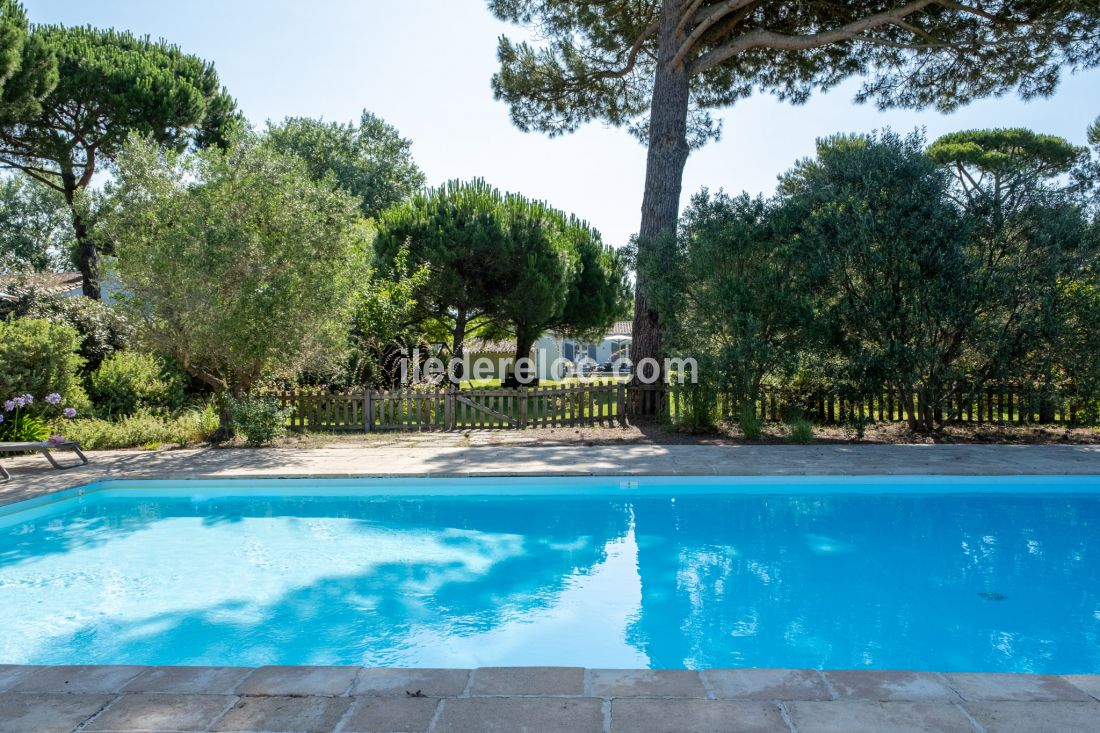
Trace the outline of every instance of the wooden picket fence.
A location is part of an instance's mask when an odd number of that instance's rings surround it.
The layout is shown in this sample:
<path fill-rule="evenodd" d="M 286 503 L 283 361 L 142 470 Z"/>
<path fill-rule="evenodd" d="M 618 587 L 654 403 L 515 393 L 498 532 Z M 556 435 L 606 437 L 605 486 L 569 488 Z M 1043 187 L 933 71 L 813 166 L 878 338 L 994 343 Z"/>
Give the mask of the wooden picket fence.
<path fill-rule="evenodd" d="M 1072 425 L 1087 421 L 1096 410 L 1088 410 L 1082 401 L 1049 393 L 1030 386 L 1008 385 L 993 385 L 980 388 L 961 386 L 951 390 L 935 409 L 937 423 L 949 419 L 954 423 L 1007 425 L 1032 424 Z M 911 389 L 908 395 L 899 387 L 885 387 L 873 394 L 855 398 L 823 389 L 814 390 L 807 394 L 795 394 L 788 388 L 763 388 L 754 404 L 757 417 L 768 422 L 780 422 L 798 415 L 820 424 L 838 424 L 858 421 L 873 422 L 902 422 L 906 420 L 905 400 L 909 398 L 918 414 L 926 407 L 925 395 Z M 674 419 L 685 411 L 686 398 L 684 385 L 671 384 L 666 386 L 630 387 L 633 406 L 645 398 L 656 402 L 656 414 L 665 419 Z M 734 401 L 728 395 L 718 394 L 717 414 L 724 420 L 736 420 Z"/>
<path fill-rule="evenodd" d="M 277 393 L 280 406 L 293 408 L 288 426 L 299 431 L 441 431 L 475 429 L 519 429 L 589 425 L 624 426 L 635 415 L 655 416 L 660 420 L 675 420 L 686 412 L 687 399 L 683 384 L 637 386 L 614 381 L 524 388 L 367 390 L 348 394 Z M 935 420 L 941 423 L 945 417 L 962 424 L 1079 424 L 1087 410 L 1070 399 L 1045 394 L 1035 389 L 1001 385 L 977 390 L 959 390 L 956 397 L 940 403 Z M 906 421 L 903 391 L 898 388 L 884 388 L 876 394 L 856 399 L 824 390 L 795 394 L 791 390 L 771 388 L 762 390 L 754 404 L 758 418 L 775 423 L 800 415 L 821 424 Z M 729 395 L 718 394 L 715 408 L 721 420 L 736 421 L 735 404 Z M 915 410 L 923 408 L 922 395 L 910 394 Z"/>
<path fill-rule="evenodd" d="M 386 430 L 439 431 L 474 429 L 515 429 L 593 425 L 624 425 L 626 421 L 626 386 L 613 382 L 524 388 L 367 390 L 349 394 L 309 394 L 283 392 L 276 395 L 281 406 L 293 409 L 288 423 L 291 429 L 306 431 L 356 431 L 365 432 Z"/>

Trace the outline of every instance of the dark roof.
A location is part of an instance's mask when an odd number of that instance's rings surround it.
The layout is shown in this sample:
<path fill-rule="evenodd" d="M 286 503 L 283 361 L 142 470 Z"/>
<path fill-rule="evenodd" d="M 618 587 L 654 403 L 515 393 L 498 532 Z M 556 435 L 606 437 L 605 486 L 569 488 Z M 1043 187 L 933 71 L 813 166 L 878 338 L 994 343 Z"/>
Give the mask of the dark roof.
<path fill-rule="evenodd" d="M 626 320 L 622 320 L 620 321 L 616 321 L 610 331 L 607 335 L 620 336 L 632 336 L 632 321 Z"/>

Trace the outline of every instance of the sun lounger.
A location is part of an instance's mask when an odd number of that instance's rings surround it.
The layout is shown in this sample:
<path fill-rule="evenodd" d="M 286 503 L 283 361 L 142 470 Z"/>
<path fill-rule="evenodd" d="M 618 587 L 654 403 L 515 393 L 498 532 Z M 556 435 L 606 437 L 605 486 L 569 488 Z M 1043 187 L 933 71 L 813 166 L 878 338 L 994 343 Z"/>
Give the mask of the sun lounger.
<path fill-rule="evenodd" d="M 41 442 L 0 442 L 0 454 L 11 452 L 39 452 L 50 462 L 53 467 L 60 470 L 88 464 L 88 460 L 81 450 L 79 442 L 71 441 L 52 443 L 44 441 Z M 65 451 L 74 452 L 82 462 L 71 466 L 64 466 L 58 463 L 50 451 Z M 7 481 L 12 477 L 0 464 L 0 481 Z"/>

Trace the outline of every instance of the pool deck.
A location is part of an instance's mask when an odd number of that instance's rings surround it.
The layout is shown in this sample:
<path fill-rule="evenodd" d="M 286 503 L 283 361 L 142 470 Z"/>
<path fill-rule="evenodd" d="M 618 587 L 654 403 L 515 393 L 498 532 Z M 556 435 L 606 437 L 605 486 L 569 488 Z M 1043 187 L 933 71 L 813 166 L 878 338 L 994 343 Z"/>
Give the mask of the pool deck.
<path fill-rule="evenodd" d="M 55 470 L 39 455 L 0 459 L 14 478 L 0 485 L 0 505 L 63 489 L 104 479 L 168 479 L 305 477 L 576 475 L 885 475 L 942 474 L 951 475 L 1100 474 L 1100 445 L 808 445 L 667 445 L 645 444 L 605 445 L 463 445 L 459 440 L 440 440 L 435 444 L 362 445 L 342 444 L 318 448 L 218 449 L 89 452 L 90 465 L 63 471 Z"/>
<path fill-rule="evenodd" d="M 481 668 L 474 670 L 418 670 L 339 667 L 192 668 L 118 666 L 46 667 L 0 665 L 0 733 L 251 731 L 273 733 L 445 733 L 891 733 L 910 731 L 985 733 L 1100 732 L 1100 675 L 945 674 L 926 672 L 775 670 L 598 670 L 574 668 Z M 1100 446 L 936 445 L 703 446 L 695 445 L 465 445 L 454 441 L 440 445 L 343 445 L 306 449 L 219 449 L 92 452 L 90 466 L 57 472 L 39 455 L 2 459 L 14 479 L 0 486 L 0 504 L 104 479 L 520 475 L 735 475 L 942 474 L 953 475 L 1100 474 Z"/>
<path fill-rule="evenodd" d="M 1019 675 L 745 669 L 694 671 L 601 670 L 574 668 L 500 668 L 416 670 L 343 667 L 190 668 L 186 667 L 0 667 L 0 731 L 7 733 L 60 733 L 122 731 L 242 731 L 331 733 L 483 733 L 899 733 L 906 731 L 993 733 L 1087 732 L 1100 730 L 1100 675 L 1062 677 Z"/>

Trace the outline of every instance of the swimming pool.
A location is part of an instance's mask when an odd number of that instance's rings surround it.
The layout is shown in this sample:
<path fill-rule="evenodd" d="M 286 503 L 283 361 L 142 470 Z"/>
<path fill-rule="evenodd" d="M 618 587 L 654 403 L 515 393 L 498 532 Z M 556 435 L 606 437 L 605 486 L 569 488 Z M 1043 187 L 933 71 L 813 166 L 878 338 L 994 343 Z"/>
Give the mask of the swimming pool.
<path fill-rule="evenodd" d="M 1017 477 L 537 478 L 113 482 L 46 496 L 0 508 L 0 663 L 71 664 L 363 664 L 373 666 L 561 665 L 658 668 L 757 667 L 878 668 L 1057 673 L 1100 672 L 1100 477 Z"/>

